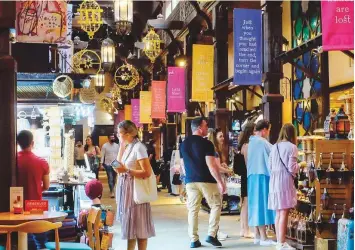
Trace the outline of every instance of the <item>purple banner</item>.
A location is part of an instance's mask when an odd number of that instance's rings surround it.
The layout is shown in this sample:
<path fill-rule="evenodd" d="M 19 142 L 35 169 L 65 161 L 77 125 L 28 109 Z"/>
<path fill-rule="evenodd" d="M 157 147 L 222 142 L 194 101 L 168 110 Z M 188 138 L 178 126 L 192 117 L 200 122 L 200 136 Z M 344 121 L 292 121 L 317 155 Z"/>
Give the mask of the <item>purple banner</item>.
<path fill-rule="evenodd" d="M 168 67 L 168 74 L 167 101 L 168 105 L 167 106 L 167 112 L 174 112 L 181 113 L 185 111 L 186 110 L 185 105 L 185 69 L 180 67 Z"/>
<path fill-rule="evenodd" d="M 139 120 L 140 122 L 140 103 L 139 99 L 131 99 L 132 111 L 132 122 L 134 122 L 135 123 L 138 128 L 140 125 Z"/>

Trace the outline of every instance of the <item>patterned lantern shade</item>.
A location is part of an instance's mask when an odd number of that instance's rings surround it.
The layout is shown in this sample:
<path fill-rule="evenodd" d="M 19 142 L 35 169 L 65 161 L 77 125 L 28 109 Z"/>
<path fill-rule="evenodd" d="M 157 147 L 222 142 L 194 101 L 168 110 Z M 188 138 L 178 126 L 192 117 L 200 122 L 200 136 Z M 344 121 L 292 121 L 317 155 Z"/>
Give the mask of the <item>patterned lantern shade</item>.
<path fill-rule="evenodd" d="M 107 38 L 103 40 L 101 47 L 101 59 L 102 63 L 114 63 L 115 61 L 115 45 L 112 39 L 108 38 Z"/>
<path fill-rule="evenodd" d="M 95 76 L 96 80 L 95 85 L 98 93 L 100 93 L 104 90 L 105 86 L 105 75 L 103 71 L 101 71 Z"/>
<path fill-rule="evenodd" d="M 161 52 L 161 48 L 160 47 L 161 41 L 159 35 L 153 30 L 155 29 L 150 29 L 148 33 L 143 39 L 144 45 L 145 43 L 144 50 L 144 51 L 146 55 L 151 61 L 153 63 L 158 56 L 159 56 Z"/>
<path fill-rule="evenodd" d="M 116 28 L 116 32 L 121 35 L 125 35 L 130 33 L 132 28 L 133 18 L 133 0 L 114 0 L 114 12 Z"/>
<path fill-rule="evenodd" d="M 89 39 L 92 39 L 96 31 L 97 32 L 98 31 L 100 27 L 103 23 L 101 14 L 103 11 L 100 7 L 100 5 L 94 0 L 84 0 L 80 5 L 80 7 L 76 10 L 78 11 L 80 15 L 78 23 L 81 25 L 81 29 L 88 33 Z"/>

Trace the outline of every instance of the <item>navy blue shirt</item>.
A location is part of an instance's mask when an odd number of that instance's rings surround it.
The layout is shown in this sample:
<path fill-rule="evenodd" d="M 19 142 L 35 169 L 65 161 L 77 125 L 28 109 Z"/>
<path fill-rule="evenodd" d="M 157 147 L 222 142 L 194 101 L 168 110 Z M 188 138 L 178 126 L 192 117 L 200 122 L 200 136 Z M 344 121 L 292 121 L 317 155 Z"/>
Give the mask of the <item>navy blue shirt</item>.
<path fill-rule="evenodd" d="M 216 183 L 216 181 L 211 174 L 207 165 L 205 157 L 210 156 L 215 157 L 215 152 L 213 144 L 208 140 L 200 136 L 193 135 L 186 138 L 180 147 L 180 154 L 183 159 L 185 168 L 186 175 L 185 179 L 185 183 L 199 182 L 212 183 Z"/>

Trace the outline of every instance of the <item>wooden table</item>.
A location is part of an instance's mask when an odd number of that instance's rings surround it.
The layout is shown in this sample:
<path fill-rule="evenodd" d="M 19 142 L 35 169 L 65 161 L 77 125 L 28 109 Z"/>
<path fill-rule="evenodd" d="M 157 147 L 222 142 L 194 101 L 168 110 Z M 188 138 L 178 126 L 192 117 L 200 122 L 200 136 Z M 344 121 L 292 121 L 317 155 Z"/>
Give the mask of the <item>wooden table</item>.
<path fill-rule="evenodd" d="M 8 212 L 2 212 L 4 213 L 0 213 L 0 224 L 3 225 L 18 225 L 26 222 L 33 221 L 42 220 L 52 222 L 62 222 L 67 216 L 67 214 L 63 212 L 45 212 L 42 214 L 15 214 Z M 25 250 L 29 249 L 28 248 L 28 240 L 27 233 L 19 232 L 18 233 L 18 249 Z"/>

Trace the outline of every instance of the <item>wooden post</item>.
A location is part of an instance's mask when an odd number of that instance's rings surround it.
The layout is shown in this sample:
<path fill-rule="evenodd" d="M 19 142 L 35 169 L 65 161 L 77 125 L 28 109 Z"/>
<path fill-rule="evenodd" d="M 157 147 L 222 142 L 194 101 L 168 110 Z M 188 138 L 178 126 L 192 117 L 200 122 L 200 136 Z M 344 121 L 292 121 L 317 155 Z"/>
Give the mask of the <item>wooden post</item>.
<path fill-rule="evenodd" d="M 282 125 L 282 107 L 283 97 L 280 93 L 280 80 L 282 77 L 282 65 L 280 60 L 275 60 L 275 57 L 281 53 L 282 49 L 282 10 L 281 5 L 282 1 L 266 1 L 264 9 L 263 22 L 264 62 L 264 71 L 266 75 L 265 88 L 265 94 L 263 97 L 263 106 L 264 118 L 270 121 L 272 126 L 269 139 L 271 143 L 275 143 Z"/>
<path fill-rule="evenodd" d="M 1 86 L 0 97 L 1 102 L 0 109 L 0 115 L 3 119 L 0 119 L 0 156 L 1 160 L 0 175 L 0 186 L 2 201 L 0 205 L 0 212 L 4 212 L 9 211 L 9 186 L 16 186 L 16 112 L 16 107 L 17 101 L 16 92 L 16 78 L 17 64 L 13 57 L 10 56 L 11 52 L 11 45 L 9 39 L 10 29 L 15 27 L 15 2 L 8 2 L 0 2 L 0 82 Z"/>
<path fill-rule="evenodd" d="M 330 111 L 330 102 L 329 81 L 329 56 L 328 52 L 323 52 L 321 55 L 321 75 L 322 87 L 321 91 L 322 99 L 322 109 L 318 111 L 322 112 L 321 113 L 321 116 L 319 120 L 320 124 L 318 124 L 318 127 L 323 127 L 323 124 L 326 118 Z"/>

